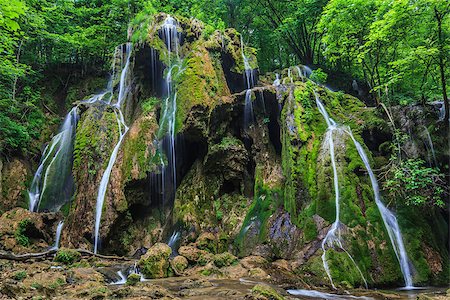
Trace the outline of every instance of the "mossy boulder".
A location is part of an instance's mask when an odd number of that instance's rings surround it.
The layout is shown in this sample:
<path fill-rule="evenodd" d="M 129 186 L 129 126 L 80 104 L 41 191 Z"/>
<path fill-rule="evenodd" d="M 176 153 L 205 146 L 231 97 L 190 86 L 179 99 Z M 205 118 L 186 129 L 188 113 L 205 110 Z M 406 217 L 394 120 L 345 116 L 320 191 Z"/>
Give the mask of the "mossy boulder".
<path fill-rule="evenodd" d="M 215 253 L 217 253 L 218 243 L 217 237 L 213 233 L 207 232 L 200 234 L 196 241 L 196 245 L 198 249 L 204 250 L 214 254 Z"/>
<path fill-rule="evenodd" d="M 131 274 L 127 277 L 126 284 L 129 285 L 133 286 L 137 284 L 141 280 L 141 276 L 139 274 L 133 273 Z"/>
<path fill-rule="evenodd" d="M 68 265 L 72 264 L 76 262 L 80 261 L 81 257 L 80 253 L 74 249 L 62 248 L 60 248 L 57 252 L 54 259 L 57 263 L 58 262 Z"/>
<path fill-rule="evenodd" d="M 209 253 L 207 251 L 199 249 L 192 245 L 187 245 L 189 246 L 182 246 L 178 249 L 178 253 L 182 256 L 188 259 L 189 262 L 196 263 L 203 257 L 207 257 Z"/>
<path fill-rule="evenodd" d="M 158 278 L 164 278 L 169 276 L 169 270 L 170 266 L 169 259 L 172 252 L 171 248 L 166 244 L 161 243 L 157 243 L 148 250 L 146 254 L 142 256 L 138 263 L 141 271 L 145 278 L 153 279 Z"/>
<path fill-rule="evenodd" d="M 259 297 L 258 298 L 258 299 L 277 300 L 283 300 L 286 298 L 281 295 L 272 287 L 268 285 L 264 284 L 256 284 L 252 289 L 252 294 Z"/>
<path fill-rule="evenodd" d="M 171 262 L 171 266 L 175 273 L 178 274 L 182 274 L 184 271 L 188 266 L 188 260 L 183 256 L 179 256 L 181 255 L 174 257 Z"/>
<path fill-rule="evenodd" d="M 238 259 L 234 255 L 229 252 L 225 252 L 218 254 L 214 255 L 213 260 L 214 265 L 219 268 L 226 267 L 233 265 L 235 263 L 237 263 Z"/>

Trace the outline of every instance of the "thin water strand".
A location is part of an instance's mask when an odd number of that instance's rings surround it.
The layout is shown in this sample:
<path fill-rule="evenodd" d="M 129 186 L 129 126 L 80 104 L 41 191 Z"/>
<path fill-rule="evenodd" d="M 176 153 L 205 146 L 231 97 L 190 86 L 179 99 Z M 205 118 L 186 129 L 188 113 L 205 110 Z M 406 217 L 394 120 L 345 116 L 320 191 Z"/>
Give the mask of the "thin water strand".
<path fill-rule="evenodd" d="M 104 172 L 100 183 L 96 201 L 96 207 L 94 231 L 94 253 L 97 253 L 99 245 L 99 235 L 103 206 L 108 185 L 112 169 L 116 160 L 119 149 L 125 136 L 129 129 L 125 122 L 121 107 L 124 99 L 126 99 L 129 89 L 128 85 L 129 85 L 128 76 L 130 60 L 132 49 L 132 44 L 127 42 L 126 47 L 127 52 L 126 55 L 126 61 L 121 73 L 120 78 L 118 99 L 117 103 L 113 106 L 118 128 L 119 138 L 110 156 L 107 167 Z"/>
<path fill-rule="evenodd" d="M 62 230 L 64 223 L 63 221 L 60 221 L 57 226 L 55 238 L 55 242 L 52 248 L 50 249 L 54 250 L 58 250 L 59 248 L 60 239 L 62 231 Z"/>
<path fill-rule="evenodd" d="M 331 248 L 335 245 L 342 249 L 347 255 L 353 263 L 364 282 L 366 288 L 368 288 L 367 282 L 362 272 L 351 255 L 343 246 L 341 241 L 340 224 L 340 196 L 338 175 L 336 163 L 333 136 L 333 131 L 341 131 L 334 120 L 330 118 L 326 110 L 317 93 L 315 93 L 317 107 L 324 118 L 328 126 L 324 144 L 328 144 L 333 172 L 333 178 L 335 197 L 335 209 L 336 213 L 335 220 L 322 242 L 321 246 L 323 252 L 321 256 L 324 268 L 333 288 L 336 289 L 334 284 L 326 257 L 326 246 Z"/>
<path fill-rule="evenodd" d="M 409 260 L 398 223 L 397 219 L 393 213 L 385 206 L 381 199 L 378 182 L 370 165 L 369 160 L 364 150 L 359 142 L 354 137 L 349 127 L 345 130 L 351 138 L 362 160 L 369 175 L 373 191 L 376 204 L 379 210 L 395 253 L 400 264 L 400 268 L 404 279 L 406 288 L 413 288 L 412 272 L 409 264 Z"/>

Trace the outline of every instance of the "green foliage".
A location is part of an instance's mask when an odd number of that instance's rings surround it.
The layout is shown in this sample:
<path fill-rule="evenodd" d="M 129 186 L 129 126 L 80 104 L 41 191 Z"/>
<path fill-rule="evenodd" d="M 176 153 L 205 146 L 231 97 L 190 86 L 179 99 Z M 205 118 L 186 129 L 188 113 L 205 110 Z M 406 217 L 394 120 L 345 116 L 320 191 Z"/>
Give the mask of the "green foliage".
<path fill-rule="evenodd" d="M 79 261 L 81 258 L 81 254 L 77 251 L 73 249 L 62 248 L 57 251 L 57 252 L 54 259 L 56 261 L 67 265 L 71 265 L 72 264 Z"/>
<path fill-rule="evenodd" d="M 432 205 L 440 207 L 444 207 L 443 195 L 444 191 L 443 184 L 445 184 L 443 179 L 444 175 L 436 168 L 427 167 L 425 161 L 418 159 L 408 159 L 396 164 L 394 164 L 390 171 L 391 175 L 390 179 L 386 180 L 384 187 L 392 196 L 398 199 L 403 199 L 407 205 L 414 205 L 419 206 Z"/>
<path fill-rule="evenodd" d="M 14 273 L 13 278 L 18 281 L 21 281 L 27 277 L 27 272 L 23 270 L 22 271 L 18 271 Z"/>
<path fill-rule="evenodd" d="M 155 106 L 159 104 L 160 100 L 158 98 L 154 97 L 150 97 L 142 102 L 141 106 L 142 110 L 143 113 L 146 114 L 154 110 Z"/>
<path fill-rule="evenodd" d="M 26 247 L 30 245 L 30 243 L 29 239 L 25 234 L 26 231 L 29 226 L 32 225 L 32 221 L 29 219 L 24 219 L 20 221 L 17 228 L 15 232 L 15 238 L 19 245 Z"/>
<path fill-rule="evenodd" d="M 412 2 L 407 0 L 392 1 L 364 0 L 330 0 L 325 8 L 318 25 L 318 31 L 323 34 L 324 54 L 328 61 L 329 66 L 340 69 L 354 76 L 365 80 L 376 95 L 378 99 L 390 103 L 413 102 L 442 99 L 443 91 L 439 97 L 439 88 L 448 76 L 448 61 L 440 58 L 449 56 L 450 50 L 449 44 L 450 34 L 450 8 L 446 2 L 441 0 L 421 0 Z M 440 82 L 435 78 L 439 78 L 441 69 L 444 69 Z"/>
<path fill-rule="evenodd" d="M 328 75 L 320 68 L 313 70 L 313 71 L 311 75 L 310 74 L 310 79 L 315 82 L 321 84 L 322 84 L 326 83 Z"/>

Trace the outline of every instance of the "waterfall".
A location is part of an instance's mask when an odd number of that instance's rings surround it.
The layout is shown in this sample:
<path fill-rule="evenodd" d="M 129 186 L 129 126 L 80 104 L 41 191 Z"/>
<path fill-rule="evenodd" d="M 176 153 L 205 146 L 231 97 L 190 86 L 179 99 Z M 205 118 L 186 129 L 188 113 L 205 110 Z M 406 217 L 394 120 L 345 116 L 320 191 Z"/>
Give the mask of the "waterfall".
<path fill-rule="evenodd" d="M 280 80 L 280 76 L 277 72 L 276 74 L 276 78 L 274 82 L 273 83 L 274 86 L 277 87 L 281 84 Z"/>
<path fill-rule="evenodd" d="M 72 162 L 73 143 L 75 136 L 78 117 L 77 107 L 74 107 L 66 116 L 62 126 L 58 134 L 54 136 L 49 144 L 44 150 L 40 163 L 34 176 L 28 193 L 29 197 L 29 211 L 37 211 L 41 208 L 47 209 L 53 211 L 57 211 L 65 204 L 70 201 L 73 190 L 73 182 L 71 169 L 73 161 Z"/>
<path fill-rule="evenodd" d="M 121 272 L 123 271 L 118 271 L 117 274 L 120 278 L 118 281 L 110 283 L 113 285 L 122 285 L 126 283 L 127 279 L 123 273 Z"/>
<path fill-rule="evenodd" d="M 167 198 L 172 199 L 175 194 L 177 182 L 176 161 L 176 124 L 177 102 L 177 94 L 173 79 L 183 72 L 182 63 L 182 59 L 180 59 L 179 49 L 181 34 L 178 30 L 178 23 L 174 18 L 168 15 L 161 27 L 161 36 L 167 48 L 168 64 L 166 67 L 166 73 L 164 85 L 166 96 L 163 104 L 162 115 L 160 122 L 158 136 L 163 139 L 160 144 L 160 150 L 163 154 L 163 143 L 167 144 L 166 154 L 168 160 L 166 165 L 161 157 L 161 165 L 163 205 Z M 165 190 L 167 187 L 171 187 L 169 197 L 166 197 Z M 170 168 L 171 172 L 165 172 L 165 167 Z"/>
<path fill-rule="evenodd" d="M 288 79 L 289 79 L 292 84 L 293 82 L 293 80 L 291 72 L 291 68 L 288 68 Z"/>
<path fill-rule="evenodd" d="M 303 73 L 300 67 L 299 66 L 295 66 L 295 68 L 298 74 L 299 78 L 303 81 L 304 77 L 306 77 Z"/>
<path fill-rule="evenodd" d="M 253 123 L 254 118 L 253 113 L 252 92 L 252 90 L 247 88 L 245 96 L 244 116 L 244 127 L 246 128 L 252 123 Z"/>
<path fill-rule="evenodd" d="M 362 160 L 369 175 L 374 195 L 375 201 L 381 215 L 395 253 L 399 261 L 402 274 L 404 278 L 406 288 L 412 288 L 413 286 L 412 274 L 409 263 L 409 259 L 403 242 L 403 238 L 399 227 L 397 219 L 393 213 L 383 204 L 377 180 L 373 172 L 366 154 L 360 143 L 355 139 L 349 127 L 345 131 L 348 133 L 357 149 L 358 153 Z"/>
<path fill-rule="evenodd" d="M 413 287 L 412 276 L 411 270 L 409 266 L 409 261 L 403 241 L 398 222 L 394 214 L 385 206 L 381 200 L 378 183 L 369 163 L 368 157 L 359 142 L 356 141 L 349 127 L 343 129 L 337 126 L 337 125 L 329 116 L 319 97 L 315 92 L 316 99 L 316 103 L 328 126 L 326 141 L 328 139 L 330 146 L 330 152 L 334 174 L 336 173 L 334 161 L 334 151 L 332 137 L 330 132 L 337 130 L 341 130 L 349 135 L 353 142 L 368 172 L 372 187 L 376 204 L 381 215 L 395 253 L 399 261 L 401 270 L 404 278 L 406 287 L 409 288 Z M 336 238 L 335 233 L 336 229 L 339 235 L 339 228 L 337 222 L 339 221 L 338 216 L 339 207 L 338 202 L 338 187 L 336 184 L 337 179 L 336 175 L 334 177 L 335 182 L 336 204 L 336 220 L 335 222 L 322 243 L 322 248 L 324 251 L 322 258 L 325 269 L 333 287 L 334 287 L 326 261 L 325 254 L 325 245 L 331 246 L 335 242 L 341 249 L 340 237 Z M 353 259 L 347 251 L 342 249 L 347 253 L 354 263 L 355 263 Z M 358 269 L 362 276 L 362 272 Z"/>
<path fill-rule="evenodd" d="M 129 88 L 128 76 L 130 60 L 132 49 L 132 43 L 126 43 L 126 60 L 121 72 L 120 78 L 118 99 L 116 104 L 113 105 L 114 111 L 118 126 L 119 139 L 113 150 L 109 159 L 107 167 L 104 172 L 101 180 L 97 196 L 96 203 L 95 223 L 94 234 L 94 253 L 97 253 L 99 242 L 99 232 L 102 213 L 105 196 L 111 173 L 113 167 L 121 144 L 129 128 L 125 123 L 123 114 L 121 110 L 121 106 L 127 95 Z"/>
<path fill-rule="evenodd" d="M 364 281 L 365 286 L 367 289 L 367 281 L 351 255 L 343 246 L 341 241 L 340 224 L 340 198 L 338 174 L 335 157 L 333 134 L 334 131 L 341 131 L 334 120 L 330 118 L 325 108 L 316 93 L 315 94 L 317 107 L 324 118 L 328 126 L 324 144 L 328 144 L 330 153 L 330 157 L 333 171 L 333 178 L 335 197 L 335 203 L 336 213 L 335 220 L 322 242 L 321 246 L 323 251 L 322 258 L 323 265 L 332 286 L 335 289 L 330 270 L 326 258 L 326 247 L 332 248 L 335 244 L 337 246 L 345 252 L 353 263 Z"/>
<path fill-rule="evenodd" d="M 245 103 L 244 110 L 244 127 L 247 128 L 253 121 L 253 105 L 251 97 L 251 89 L 256 85 L 255 78 L 255 71 L 251 68 L 248 57 L 245 54 L 244 49 L 244 45 L 242 35 L 241 36 L 241 53 L 244 64 L 244 70 L 245 68 L 244 77 L 244 81 L 246 85 Z"/>
<path fill-rule="evenodd" d="M 173 256 L 177 255 L 177 251 L 176 246 L 177 243 L 180 238 L 180 232 L 176 230 L 172 233 L 172 234 L 167 243 L 170 248 L 171 248 L 172 252 L 172 256 Z"/>
<path fill-rule="evenodd" d="M 50 249 L 58 250 L 59 248 L 60 239 L 62 231 L 62 230 L 64 223 L 63 221 L 60 221 L 57 226 L 55 238 L 55 242 L 53 247 Z"/>
<path fill-rule="evenodd" d="M 305 65 L 303 65 L 304 73 L 307 78 L 309 78 L 312 73 L 312 69 L 309 67 Z"/>
<path fill-rule="evenodd" d="M 431 152 L 434 165 L 437 167 L 438 165 L 437 161 L 434 147 L 430 133 L 428 129 L 425 125 L 423 125 L 425 136 L 425 138 L 426 144 Z"/>

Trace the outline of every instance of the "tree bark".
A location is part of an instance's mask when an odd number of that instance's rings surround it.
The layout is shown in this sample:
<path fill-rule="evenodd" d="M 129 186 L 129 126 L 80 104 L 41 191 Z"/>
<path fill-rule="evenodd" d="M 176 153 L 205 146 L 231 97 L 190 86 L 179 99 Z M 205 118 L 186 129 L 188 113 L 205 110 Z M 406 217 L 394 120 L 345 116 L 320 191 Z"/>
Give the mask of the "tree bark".
<path fill-rule="evenodd" d="M 446 84 L 445 70 L 444 55 L 444 47 L 443 43 L 444 43 L 442 36 L 442 21 L 444 17 L 446 12 L 439 12 L 436 6 L 434 10 L 435 12 L 435 17 L 437 22 L 438 28 L 438 38 L 439 58 L 439 62 L 440 76 L 442 88 L 442 92 L 445 110 L 444 121 L 447 127 L 450 123 L 449 114 L 449 101 L 447 93 Z"/>

